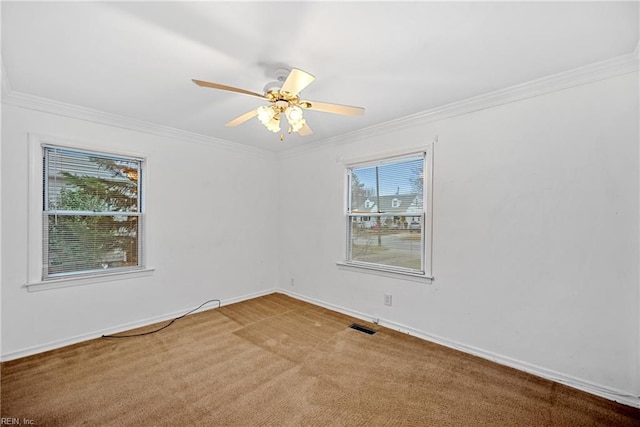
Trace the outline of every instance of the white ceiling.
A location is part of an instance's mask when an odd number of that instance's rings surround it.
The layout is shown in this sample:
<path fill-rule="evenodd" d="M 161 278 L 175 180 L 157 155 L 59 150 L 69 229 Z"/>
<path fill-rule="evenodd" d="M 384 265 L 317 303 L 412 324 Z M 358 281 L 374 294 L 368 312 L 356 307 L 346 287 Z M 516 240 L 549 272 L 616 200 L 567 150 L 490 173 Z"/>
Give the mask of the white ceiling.
<path fill-rule="evenodd" d="M 324 139 L 580 66 L 633 52 L 639 40 L 639 2 L 375 2 L 75 2 L 3 2 L 2 7 L 2 61 L 10 90 L 275 151 Z M 236 128 L 224 128 L 226 122 L 262 104 L 257 98 L 195 86 L 191 78 L 216 82 L 260 93 L 266 83 L 273 80 L 266 72 L 276 62 L 311 72 L 317 79 L 302 92 L 302 99 L 366 107 L 366 115 L 352 118 L 308 110 L 304 115 L 314 132 L 311 136 L 286 135 L 283 143 L 254 119 Z"/>

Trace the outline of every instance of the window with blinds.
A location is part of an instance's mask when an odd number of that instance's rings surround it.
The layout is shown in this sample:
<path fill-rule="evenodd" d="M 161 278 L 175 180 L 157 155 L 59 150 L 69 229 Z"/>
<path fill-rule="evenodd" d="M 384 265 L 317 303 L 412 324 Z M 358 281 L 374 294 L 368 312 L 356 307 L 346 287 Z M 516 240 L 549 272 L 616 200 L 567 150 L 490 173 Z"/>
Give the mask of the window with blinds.
<path fill-rule="evenodd" d="M 43 280 L 75 275 L 96 275 L 143 267 L 141 188 L 141 170 L 143 163 L 141 159 L 80 151 L 45 145 L 43 160 Z"/>
<path fill-rule="evenodd" d="M 417 155 L 351 166 L 347 169 L 348 179 L 347 217 L 347 234 L 346 263 L 379 269 L 418 274 L 425 274 L 425 200 L 423 188 L 425 165 L 425 153 Z"/>

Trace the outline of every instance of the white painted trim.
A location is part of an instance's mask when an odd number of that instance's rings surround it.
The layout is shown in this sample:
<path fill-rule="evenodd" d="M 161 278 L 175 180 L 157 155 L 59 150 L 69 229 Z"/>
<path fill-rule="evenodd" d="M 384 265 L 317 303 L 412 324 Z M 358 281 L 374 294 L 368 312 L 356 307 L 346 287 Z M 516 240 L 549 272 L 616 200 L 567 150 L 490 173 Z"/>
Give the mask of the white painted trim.
<path fill-rule="evenodd" d="M 122 280 L 150 276 L 152 275 L 155 269 L 153 268 L 143 268 L 143 269 L 119 271 L 115 272 L 84 276 L 71 277 L 26 283 L 25 286 L 29 292 L 57 289 L 67 287 L 85 285 L 111 281 Z"/>
<path fill-rule="evenodd" d="M 407 272 L 397 271 L 374 266 L 361 265 L 339 261 L 340 262 L 336 262 L 337 267 L 342 270 L 375 275 L 379 276 L 411 281 L 426 284 L 431 284 L 434 279 L 434 277 L 423 274 Z"/>
<path fill-rule="evenodd" d="M 623 404 L 640 408 L 640 396 L 634 395 L 626 391 L 615 389 L 578 378 L 515 359 L 434 335 L 394 322 L 332 304 L 281 288 L 276 291 L 291 297 L 344 314 L 370 322 L 414 336 L 418 338 L 466 353 L 546 379 L 569 386 L 573 388 Z"/>
<path fill-rule="evenodd" d="M 369 163 L 375 164 L 376 162 L 401 160 L 404 158 L 408 158 L 417 156 L 427 152 L 427 150 L 430 144 L 421 144 L 423 145 L 414 146 L 400 149 L 380 151 L 370 151 L 360 156 L 354 157 L 340 158 L 336 159 L 346 168 L 363 165 L 365 166 Z"/>
<path fill-rule="evenodd" d="M 424 210 L 425 214 L 423 228 L 423 237 L 425 244 L 424 250 L 425 264 L 425 270 L 429 273 L 430 279 L 429 283 L 435 280 L 433 268 L 434 228 L 434 183 L 435 147 L 439 135 L 435 135 L 432 142 L 429 144 L 429 148 L 425 162 L 426 169 L 423 172 L 424 176 L 428 178 L 428 184 L 425 192 L 424 180 L 423 178 L 424 206 Z"/>
<path fill-rule="evenodd" d="M 101 111 L 14 91 L 8 88 L 7 93 L 3 93 L 2 102 L 4 104 L 81 120 L 124 129 L 141 132 L 185 142 L 201 144 L 230 151 L 266 157 L 272 157 L 276 154 L 267 150 L 236 143 L 175 128 L 143 121 Z M 3 79 L 3 91 L 5 90 Z"/>
<path fill-rule="evenodd" d="M 111 335 L 121 333 L 129 330 L 146 326 L 156 323 L 165 321 L 169 321 L 181 316 L 193 309 L 192 307 L 181 310 L 132 322 L 79 335 L 61 340 L 54 341 L 48 343 L 19 350 L 0 356 L 0 362 L 21 358 L 71 345 L 90 340 L 99 338 L 103 335 Z M 220 306 L 224 306 L 251 299 L 271 294 L 277 292 L 275 289 L 268 290 L 240 296 L 222 300 Z M 219 308 L 215 305 L 208 307 L 203 307 L 189 314 L 192 314 Z"/>
<path fill-rule="evenodd" d="M 355 166 L 398 161 L 407 158 L 420 155 L 424 156 L 424 176 L 428 177 L 427 184 L 423 189 L 423 203 L 424 209 L 422 239 L 425 244 L 422 249 L 424 273 L 401 271 L 380 266 L 362 264 L 346 261 L 348 249 L 346 239 L 342 251 L 343 261 L 336 262 L 338 268 L 345 270 L 371 274 L 429 284 L 434 280 L 432 269 L 433 265 L 433 205 L 433 176 L 434 162 L 433 155 L 435 142 L 438 138 L 437 134 L 431 142 L 420 146 L 389 151 L 368 153 L 363 156 L 342 159 L 338 157 L 336 161 L 341 164 L 340 175 L 341 186 L 343 193 L 341 211 L 343 215 L 343 236 L 348 239 L 348 227 L 345 213 L 348 209 L 349 178 L 348 169 Z"/>
<path fill-rule="evenodd" d="M 34 283 L 42 279 L 43 263 L 43 246 L 42 213 L 43 175 L 42 145 L 45 141 L 36 134 L 27 134 L 28 152 L 28 165 L 27 224 L 27 283 Z"/>
<path fill-rule="evenodd" d="M 30 291 L 52 289 L 139 277 L 152 274 L 153 270 L 147 267 L 149 261 L 146 249 L 148 239 L 146 229 L 146 197 L 142 198 L 142 227 L 143 248 L 142 269 L 102 274 L 93 276 L 73 277 L 42 281 L 43 262 L 42 258 L 43 246 L 42 216 L 43 172 L 43 146 L 50 145 L 78 150 L 136 158 L 142 160 L 143 164 L 141 181 L 142 185 L 142 195 L 146 193 L 147 186 L 148 168 L 147 154 L 129 151 L 120 151 L 116 153 L 107 148 L 97 147 L 87 148 L 87 144 L 80 141 L 75 141 L 68 138 L 38 133 L 31 132 L 27 133 L 28 152 L 28 174 L 27 253 L 27 282 L 24 286 Z"/>
<path fill-rule="evenodd" d="M 428 110 L 385 122 L 362 129 L 317 141 L 312 144 L 307 144 L 290 148 L 278 153 L 281 158 L 292 157 L 301 153 L 325 148 L 329 145 L 337 145 L 401 130 L 406 128 L 413 127 L 443 120 L 477 111 L 491 108 L 506 104 L 563 90 L 578 86 L 635 72 L 640 69 L 639 55 L 640 41 L 633 52 L 606 60 L 565 71 L 474 97 L 451 103 Z"/>

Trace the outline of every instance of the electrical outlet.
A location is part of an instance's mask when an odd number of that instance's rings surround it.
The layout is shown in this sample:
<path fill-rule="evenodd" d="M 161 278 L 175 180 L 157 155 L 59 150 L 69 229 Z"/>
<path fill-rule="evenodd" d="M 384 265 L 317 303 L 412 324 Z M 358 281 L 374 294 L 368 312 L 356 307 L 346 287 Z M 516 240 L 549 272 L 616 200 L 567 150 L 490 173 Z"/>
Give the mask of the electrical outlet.
<path fill-rule="evenodd" d="M 294 278 L 291 278 L 290 281 L 290 286 L 292 287 L 296 286 L 294 284 Z"/>
<path fill-rule="evenodd" d="M 384 294 L 384 304 L 388 306 L 391 306 L 392 304 L 392 295 L 390 294 Z"/>

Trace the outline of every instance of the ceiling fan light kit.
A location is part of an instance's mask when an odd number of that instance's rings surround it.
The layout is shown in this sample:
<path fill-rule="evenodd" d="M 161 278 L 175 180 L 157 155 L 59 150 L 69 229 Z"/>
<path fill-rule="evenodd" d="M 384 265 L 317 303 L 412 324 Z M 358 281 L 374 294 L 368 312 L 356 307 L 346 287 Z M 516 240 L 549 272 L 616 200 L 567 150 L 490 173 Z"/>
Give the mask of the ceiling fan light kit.
<path fill-rule="evenodd" d="M 296 132 L 303 136 L 311 134 L 312 130 L 307 124 L 303 113 L 303 109 L 313 110 L 344 115 L 364 115 L 364 108 L 310 101 L 301 101 L 298 94 L 315 79 L 312 75 L 298 69 L 279 68 L 275 74 L 278 81 L 267 83 L 264 88 L 264 95 L 246 90 L 224 85 L 194 79 L 193 82 L 199 86 L 239 93 L 259 98 L 268 101 L 271 105 L 261 106 L 242 115 L 228 122 L 225 126 L 230 127 L 235 127 L 257 116 L 259 121 L 270 131 L 276 133 L 281 131 L 281 116 L 284 115 L 288 124 L 287 129 L 289 133 Z M 284 135 L 280 134 L 280 140 L 284 140 Z"/>

